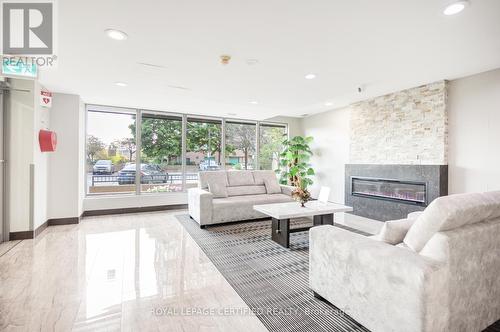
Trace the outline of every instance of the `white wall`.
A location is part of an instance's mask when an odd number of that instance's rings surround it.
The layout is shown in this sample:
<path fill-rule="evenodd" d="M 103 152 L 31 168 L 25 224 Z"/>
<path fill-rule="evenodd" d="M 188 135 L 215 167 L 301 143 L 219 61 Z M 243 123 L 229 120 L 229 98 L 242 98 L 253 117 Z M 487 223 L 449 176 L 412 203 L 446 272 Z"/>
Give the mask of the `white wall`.
<path fill-rule="evenodd" d="M 349 163 L 350 127 L 350 108 L 343 108 L 335 110 L 317 114 L 307 117 L 302 120 L 302 126 L 305 136 L 312 136 L 314 139 L 311 145 L 314 154 L 311 161 L 316 173 L 314 180 L 314 184 L 311 188 L 312 196 L 316 197 L 321 186 L 325 186 L 330 187 L 331 191 L 329 200 L 335 202 L 344 203 L 344 184 L 345 164 Z"/>
<path fill-rule="evenodd" d="M 30 230 L 30 166 L 33 162 L 33 146 L 34 142 L 33 138 L 34 128 L 34 100 L 33 96 L 34 86 L 34 81 L 13 79 L 10 83 L 13 90 L 6 95 L 6 142 L 7 178 L 6 190 L 7 202 L 6 206 L 7 212 L 6 219 L 9 224 L 9 232 L 15 232 L 26 231 Z"/>
<path fill-rule="evenodd" d="M 264 120 L 266 121 L 275 122 L 286 123 L 288 126 L 289 136 L 292 137 L 296 136 L 303 135 L 302 120 L 301 118 L 293 117 L 282 116 L 278 116 L 276 117 L 271 118 Z"/>
<path fill-rule="evenodd" d="M 85 197 L 86 191 L 85 182 L 84 184 L 85 178 L 86 158 L 85 154 L 86 146 L 86 114 L 85 105 L 80 98 L 79 107 L 79 126 L 78 130 L 79 144 L 78 148 L 79 150 L 79 160 L 78 164 L 79 168 L 78 173 L 79 176 L 78 181 L 78 194 L 79 198 L 78 203 L 78 215 L 82 216 L 83 210 L 83 201 Z"/>
<path fill-rule="evenodd" d="M 48 201 L 47 197 L 48 179 L 48 172 L 49 168 L 48 163 L 51 153 L 47 152 L 41 152 L 39 142 L 38 134 L 40 130 L 51 130 L 50 125 L 50 112 L 48 109 L 41 106 L 39 98 L 41 90 L 45 90 L 36 80 L 34 83 L 34 93 L 33 97 L 34 101 L 34 121 L 33 142 L 33 162 L 35 166 L 34 173 L 34 230 L 47 221 L 48 217 L 47 205 Z"/>
<path fill-rule="evenodd" d="M 187 204 L 187 193 L 165 193 L 163 194 L 153 194 L 131 195 L 121 195 L 99 196 L 90 196 L 85 198 L 83 204 L 83 210 L 86 211 L 110 209 L 129 208 L 154 206 Z"/>
<path fill-rule="evenodd" d="M 48 211 L 49 219 L 79 217 L 82 212 L 82 202 L 83 198 L 82 193 L 83 181 L 83 142 L 82 133 L 85 129 L 84 114 L 84 108 L 81 107 L 82 103 L 78 95 L 55 93 L 53 96 L 53 104 L 50 110 L 51 114 L 51 129 L 56 132 L 58 139 L 58 143 L 56 151 L 51 154 L 49 162 L 48 183 L 49 183 L 48 192 Z"/>
<path fill-rule="evenodd" d="M 456 80 L 450 82 L 448 94 L 449 106 L 449 193 L 455 193 L 500 190 L 500 69 Z"/>

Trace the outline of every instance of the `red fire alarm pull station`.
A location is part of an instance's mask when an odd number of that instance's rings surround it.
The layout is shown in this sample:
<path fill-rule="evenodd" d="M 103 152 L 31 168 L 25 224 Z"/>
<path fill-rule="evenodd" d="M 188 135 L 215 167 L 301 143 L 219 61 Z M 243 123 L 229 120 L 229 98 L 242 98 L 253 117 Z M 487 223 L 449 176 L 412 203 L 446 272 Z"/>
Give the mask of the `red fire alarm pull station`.
<path fill-rule="evenodd" d="M 57 141 L 57 137 L 56 133 L 51 131 L 45 130 L 40 130 L 39 133 L 39 140 L 40 148 L 42 152 L 52 152 L 56 150 Z"/>

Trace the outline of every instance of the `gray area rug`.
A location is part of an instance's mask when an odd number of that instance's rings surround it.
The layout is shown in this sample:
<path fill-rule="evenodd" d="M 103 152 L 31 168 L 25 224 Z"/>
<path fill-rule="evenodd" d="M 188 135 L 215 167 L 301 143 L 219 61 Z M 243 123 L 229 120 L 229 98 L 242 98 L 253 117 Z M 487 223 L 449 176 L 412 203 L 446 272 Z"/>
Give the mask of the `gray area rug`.
<path fill-rule="evenodd" d="M 308 232 L 291 233 L 289 250 L 271 240 L 271 220 L 234 223 L 200 229 L 198 224 L 187 215 L 176 215 L 180 222 L 238 294 L 251 309 L 269 331 L 369 331 L 347 315 L 339 308 L 314 298 L 308 284 Z M 308 219 L 291 221 L 291 228 L 305 226 L 311 223 Z M 486 330 L 488 332 L 500 332 L 500 321 Z M 341 225 L 335 225 L 364 235 L 368 234 L 345 227 Z"/>
<path fill-rule="evenodd" d="M 291 233 L 289 250 L 271 240 L 271 220 L 236 223 L 200 229 L 198 224 L 186 215 L 178 215 L 176 217 L 242 299 L 255 313 L 269 331 L 369 331 L 337 308 L 315 298 L 308 286 L 308 232 Z M 291 228 L 305 226 L 312 222 L 307 220 L 296 220 L 291 222 Z"/>

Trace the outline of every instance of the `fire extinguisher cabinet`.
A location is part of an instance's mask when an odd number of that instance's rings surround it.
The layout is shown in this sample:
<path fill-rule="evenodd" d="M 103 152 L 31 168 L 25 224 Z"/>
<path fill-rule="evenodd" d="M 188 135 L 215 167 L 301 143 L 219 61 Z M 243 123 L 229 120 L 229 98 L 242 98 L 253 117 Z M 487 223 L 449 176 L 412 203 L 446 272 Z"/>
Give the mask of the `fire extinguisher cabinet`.
<path fill-rule="evenodd" d="M 39 143 L 41 151 L 42 152 L 52 152 L 56 150 L 57 142 L 57 136 L 55 132 L 46 130 L 40 130 L 39 133 Z"/>

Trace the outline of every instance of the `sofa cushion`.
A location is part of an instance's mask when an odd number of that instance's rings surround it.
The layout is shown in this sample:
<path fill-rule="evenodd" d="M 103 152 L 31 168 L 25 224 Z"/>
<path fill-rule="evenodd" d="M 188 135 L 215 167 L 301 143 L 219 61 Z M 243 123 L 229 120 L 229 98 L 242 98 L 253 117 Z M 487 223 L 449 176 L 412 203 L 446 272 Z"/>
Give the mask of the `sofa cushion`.
<path fill-rule="evenodd" d="M 417 219 L 408 232 L 403 242 L 414 251 L 419 252 L 436 232 L 451 230 L 469 224 L 480 222 L 489 219 L 495 215 L 500 208 L 500 199 L 497 195 L 490 193 L 467 193 L 440 197 L 433 201 Z"/>
<path fill-rule="evenodd" d="M 281 187 L 278 182 L 276 178 L 272 179 L 265 179 L 264 181 L 267 194 L 280 194 L 281 192 Z"/>
<path fill-rule="evenodd" d="M 239 186 L 254 185 L 254 178 L 252 172 L 253 171 L 228 171 L 227 173 L 227 177 L 229 184 L 229 186 Z"/>
<path fill-rule="evenodd" d="M 253 171 L 254 181 L 256 185 L 264 185 L 266 179 L 277 179 L 277 177 L 275 172 L 271 170 L 256 170 L 258 171 Z"/>
<path fill-rule="evenodd" d="M 208 184 L 208 188 L 210 193 L 212 193 L 214 198 L 223 198 L 228 197 L 228 193 L 227 189 L 228 187 L 221 181 L 210 181 Z"/>
<path fill-rule="evenodd" d="M 266 194 L 266 187 L 261 185 L 252 185 L 250 186 L 241 186 L 227 187 L 227 190 L 228 196 L 232 196 L 251 195 L 262 194 Z"/>
<path fill-rule="evenodd" d="M 494 203 L 496 205 L 492 208 L 492 212 L 489 218 L 490 219 L 495 219 L 500 218 L 500 191 L 489 191 L 491 192 L 486 192 L 482 194 Z"/>
<path fill-rule="evenodd" d="M 208 184 L 209 182 L 213 182 L 215 181 L 225 185 L 226 186 L 228 186 L 228 181 L 226 173 L 228 172 L 224 171 L 202 171 L 204 172 L 199 172 L 199 185 L 198 183 L 199 188 L 203 189 L 207 189 L 208 188 Z"/>
<path fill-rule="evenodd" d="M 376 239 L 393 245 L 397 245 L 403 241 L 408 231 L 415 221 L 415 219 L 402 219 L 398 220 L 393 220 L 385 222 L 380 232 L 376 235 Z"/>
<path fill-rule="evenodd" d="M 288 202 L 293 201 L 289 196 L 282 194 L 274 194 L 272 195 L 264 194 L 262 195 L 255 195 L 235 196 L 224 198 L 213 199 L 213 205 L 212 218 L 214 223 L 218 223 L 232 221 L 236 221 L 252 219 L 265 217 L 265 215 L 253 209 L 253 206 L 259 204 L 264 204 Z"/>
<path fill-rule="evenodd" d="M 225 208 L 231 208 L 239 206 L 249 206 L 253 208 L 254 205 L 275 203 L 288 202 L 293 201 L 289 196 L 282 194 L 275 194 L 271 195 L 267 194 L 262 194 L 260 195 L 255 195 L 235 196 L 224 198 L 213 199 L 213 206 L 214 210 Z"/>

